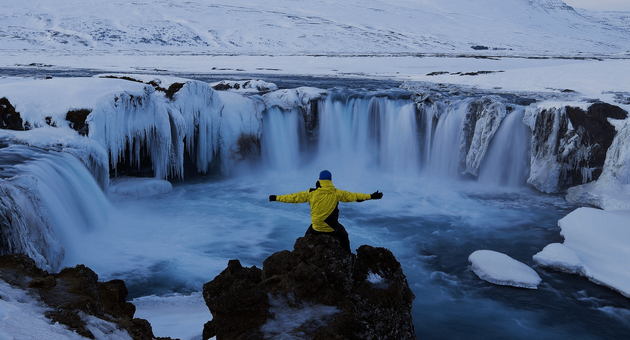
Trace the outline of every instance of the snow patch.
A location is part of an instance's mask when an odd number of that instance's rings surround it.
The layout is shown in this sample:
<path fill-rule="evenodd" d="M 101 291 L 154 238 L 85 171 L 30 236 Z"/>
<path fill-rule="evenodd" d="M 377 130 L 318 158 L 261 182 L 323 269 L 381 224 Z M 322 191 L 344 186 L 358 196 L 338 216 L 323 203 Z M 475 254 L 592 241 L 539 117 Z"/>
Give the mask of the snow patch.
<path fill-rule="evenodd" d="M 300 87 L 295 89 L 288 89 L 276 91 L 263 95 L 263 99 L 267 108 L 279 107 L 281 109 L 287 111 L 297 107 L 302 107 L 306 112 L 311 101 L 320 99 L 326 95 L 329 91 L 311 87 Z"/>
<path fill-rule="evenodd" d="M 378 274 L 374 273 L 370 271 L 368 274 L 367 279 L 367 281 L 375 285 L 380 283 L 383 282 L 384 278 Z"/>
<path fill-rule="evenodd" d="M 51 323 L 49 319 L 44 316 L 45 312 L 49 310 L 41 301 L 29 295 L 27 291 L 15 288 L 0 279 L 0 320 L 2 326 L 0 330 L 0 339 L 4 340 L 21 339 L 73 340 L 81 340 L 88 339 L 58 323 Z M 96 340 L 130 340 L 131 338 L 126 331 L 119 330 L 115 324 L 90 316 L 82 315 L 83 320 L 87 322 L 87 327 L 93 334 Z"/>
<path fill-rule="evenodd" d="M 523 263 L 519 262 L 504 254 L 498 252 L 487 250 L 479 250 L 472 253 L 469 257 L 472 269 L 481 279 L 497 285 L 506 285 L 523 288 L 536 289 L 542 280 L 536 272 L 531 268 Z"/>
<path fill-rule="evenodd" d="M 212 83 L 209 85 L 214 89 L 219 91 L 226 90 L 233 92 L 244 93 L 255 93 L 268 92 L 278 90 L 278 88 L 276 84 L 268 82 L 258 79 L 254 80 L 229 81 L 228 80 Z"/>
<path fill-rule="evenodd" d="M 149 321 L 153 329 L 153 333 L 158 337 L 167 337 L 183 339 L 201 339 L 201 333 L 205 323 L 212 319 L 212 315 L 206 305 L 201 292 L 196 292 L 189 295 L 175 294 L 167 296 L 155 296 L 155 295 L 139 297 L 132 300 L 132 302 L 136 307 L 135 317 L 145 319 Z"/>

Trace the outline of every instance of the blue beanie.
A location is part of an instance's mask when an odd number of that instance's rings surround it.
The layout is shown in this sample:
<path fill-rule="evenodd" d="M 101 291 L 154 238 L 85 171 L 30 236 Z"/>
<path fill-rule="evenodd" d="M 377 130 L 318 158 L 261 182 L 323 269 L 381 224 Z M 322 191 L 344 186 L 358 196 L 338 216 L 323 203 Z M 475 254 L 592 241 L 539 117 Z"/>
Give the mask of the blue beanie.
<path fill-rule="evenodd" d="M 332 180 L 332 175 L 328 170 L 324 170 L 322 171 L 321 171 L 319 176 L 319 180 Z"/>

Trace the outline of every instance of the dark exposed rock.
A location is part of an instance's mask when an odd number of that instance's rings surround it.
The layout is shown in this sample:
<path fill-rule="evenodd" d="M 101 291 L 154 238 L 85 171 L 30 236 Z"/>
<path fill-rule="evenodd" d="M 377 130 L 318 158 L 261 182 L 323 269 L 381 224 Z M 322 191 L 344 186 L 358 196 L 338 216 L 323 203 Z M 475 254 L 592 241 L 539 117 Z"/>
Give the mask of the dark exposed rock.
<path fill-rule="evenodd" d="M 159 90 L 164 92 L 166 97 L 172 100 L 174 99 L 174 95 L 186 84 L 183 83 L 174 83 L 170 85 L 168 89 L 163 89 L 159 87 L 156 87 L 156 90 Z"/>
<path fill-rule="evenodd" d="M 23 289 L 29 287 L 29 283 L 32 278 L 41 278 L 49 275 L 48 273 L 37 266 L 36 262 L 26 255 L 22 254 L 9 254 L 0 256 L 0 279 L 1 279 L 10 284 Z"/>
<path fill-rule="evenodd" d="M 89 129 L 87 123 L 86 125 L 86 120 L 88 116 L 92 110 L 88 109 L 77 109 L 68 111 L 65 118 L 69 123 L 70 128 L 75 130 L 81 135 L 86 137 L 89 133 Z"/>
<path fill-rule="evenodd" d="M 309 101 L 309 103 L 305 110 L 303 110 L 303 115 L 307 134 L 313 139 L 317 137 L 317 134 L 319 126 L 319 115 L 318 113 L 319 99 L 314 99 Z"/>
<path fill-rule="evenodd" d="M 481 45 L 475 45 L 470 47 L 473 49 L 476 50 L 488 50 L 489 48 L 489 47 Z"/>
<path fill-rule="evenodd" d="M 4 98 L 0 98 L 0 128 L 5 129 L 12 130 L 21 131 L 25 130 L 22 119 L 19 113 L 15 111 L 15 109 L 6 97 L 2 97 Z"/>
<path fill-rule="evenodd" d="M 239 156 L 238 160 L 241 161 L 248 159 L 255 158 L 261 155 L 261 143 L 260 139 L 257 135 L 253 134 L 249 134 L 241 133 L 237 141 L 237 149 L 234 154 Z"/>
<path fill-rule="evenodd" d="M 0 255 L 0 279 L 20 288 L 27 289 L 38 296 L 51 310 L 46 312 L 46 316 L 54 322 L 66 325 L 70 329 L 85 337 L 94 338 L 93 334 L 88 329 L 82 314 L 90 315 L 116 324 L 121 328 L 127 331 L 134 340 L 151 340 L 155 338 L 150 324 L 146 320 L 134 318 L 135 308 L 133 304 L 126 302 L 128 292 L 124 282 L 120 280 L 114 280 L 106 282 L 98 282 L 98 275 L 89 268 L 83 265 L 78 265 L 73 268 L 66 268 L 57 274 L 51 274 L 38 268 L 33 260 L 21 254 Z"/>
<path fill-rule="evenodd" d="M 262 271 L 255 267 L 248 268 L 242 266 L 239 260 L 230 260 L 227 268 L 212 281 L 203 285 L 203 295 L 208 307 L 212 312 L 214 318 L 204 328 L 204 334 L 212 336 L 213 332 L 219 339 L 262 339 L 262 334 L 258 329 L 270 316 L 267 295 L 259 285 Z"/>
<path fill-rule="evenodd" d="M 236 260 L 230 261 L 227 268 L 212 281 L 205 284 L 202 292 L 214 319 L 205 326 L 203 335 L 204 339 L 214 336 L 218 339 L 256 339 L 275 334 L 280 337 L 286 333 L 306 339 L 416 339 L 411 316 L 412 301 L 415 297 L 409 287 L 399 262 L 389 250 L 363 245 L 357 251 L 357 256 L 345 251 L 337 239 L 324 235 L 307 235 L 296 241 L 293 251 L 284 250 L 273 254 L 264 261 L 262 271 L 255 267 L 245 268 Z M 314 306 L 328 306 L 329 313 L 319 314 L 293 329 L 280 330 L 270 329 L 270 324 L 288 309 L 297 312 Z"/>

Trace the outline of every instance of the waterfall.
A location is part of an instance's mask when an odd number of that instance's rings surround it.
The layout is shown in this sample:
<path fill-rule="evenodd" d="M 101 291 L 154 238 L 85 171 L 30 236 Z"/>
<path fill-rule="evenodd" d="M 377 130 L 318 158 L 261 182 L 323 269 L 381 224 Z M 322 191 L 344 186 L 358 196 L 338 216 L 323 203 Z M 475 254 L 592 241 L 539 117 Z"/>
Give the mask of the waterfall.
<path fill-rule="evenodd" d="M 73 247 L 81 243 L 82 237 L 94 230 L 102 229 L 106 225 L 108 217 L 112 212 L 112 208 L 101 188 L 87 168 L 77 158 L 66 152 L 49 151 L 23 146 L 13 146 L 6 149 L 12 149 L 21 155 L 21 159 L 15 164 L 9 165 L 2 170 L 2 175 L 7 177 L 18 174 L 35 178 L 36 182 L 31 189 L 38 194 L 37 197 L 41 202 L 56 237 L 65 249 L 65 262 L 72 263 L 81 263 L 81 254 Z M 52 258 L 63 257 L 63 253 L 52 254 Z"/>
<path fill-rule="evenodd" d="M 284 110 L 278 107 L 273 107 L 266 110 L 263 116 L 263 131 L 261 143 L 262 150 L 261 151 L 263 162 L 267 168 L 277 170 L 294 170 L 298 168 L 301 163 L 300 148 L 304 145 L 305 129 L 304 121 L 297 108 L 290 110 Z"/>
<path fill-rule="evenodd" d="M 459 157 L 460 143 L 464 121 L 469 106 L 474 99 L 463 99 L 444 107 L 437 113 L 439 119 L 435 128 L 431 129 L 431 133 L 425 133 L 424 148 L 426 162 L 424 174 L 432 176 L 451 178 L 458 178 L 460 174 L 458 168 L 460 159 Z M 424 110 L 423 114 L 430 116 L 422 120 L 432 122 L 432 118 L 437 114 L 434 110 Z"/>
<path fill-rule="evenodd" d="M 377 167 L 383 171 L 398 174 L 410 174 L 419 173 L 419 160 L 420 154 L 414 104 L 406 100 L 392 100 L 385 97 L 372 97 L 370 98 L 350 98 L 345 101 L 329 98 L 322 100 L 318 106 L 319 126 L 318 138 L 318 163 L 336 163 L 338 167 L 345 166 L 353 168 L 360 167 Z"/>
<path fill-rule="evenodd" d="M 523 122 L 525 111 L 524 107 L 519 109 L 507 115 L 495 136 L 486 155 L 479 177 L 479 182 L 494 185 L 510 187 L 520 187 L 525 186 L 529 175 L 529 168 L 531 131 Z"/>
<path fill-rule="evenodd" d="M 263 118 L 262 151 L 265 165 L 273 169 L 298 169 L 311 163 L 321 168 L 336 169 L 375 169 L 398 176 L 429 176 L 449 179 L 476 178 L 479 182 L 493 186 L 518 187 L 525 186 L 529 171 L 531 131 L 523 121 L 525 108 L 519 106 L 511 107 L 509 113 L 504 99 L 495 96 L 456 98 L 417 105 L 413 100 L 392 98 L 385 96 L 344 96 L 336 94 L 320 99 L 316 109 L 318 127 L 308 141 L 300 109 L 287 110 L 274 107 L 267 110 Z"/>

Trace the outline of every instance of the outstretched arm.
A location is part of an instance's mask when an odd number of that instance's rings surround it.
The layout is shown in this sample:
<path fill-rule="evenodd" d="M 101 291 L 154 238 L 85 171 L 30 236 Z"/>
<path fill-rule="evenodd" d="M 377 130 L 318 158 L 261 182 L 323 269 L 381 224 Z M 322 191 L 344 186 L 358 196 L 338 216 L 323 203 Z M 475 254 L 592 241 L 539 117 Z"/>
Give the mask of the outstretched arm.
<path fill-rule="evenodd" d="M 338 199 L 342 202 L 362 202 L 366 200 L 373 199 L 378 199 L 382 198 L 383 194 L 378 191 L 372 194 L 356 193 L 341 190 L 337 190 Z"/>
<path fill-rule="evenodd" d="M 276 201 L 286 203 L 304 203 L 308 201 L 308 191 L 300 191 L 300 192 L 284 195 L 270 195 L 269 198 L 270 201 Z"/>

